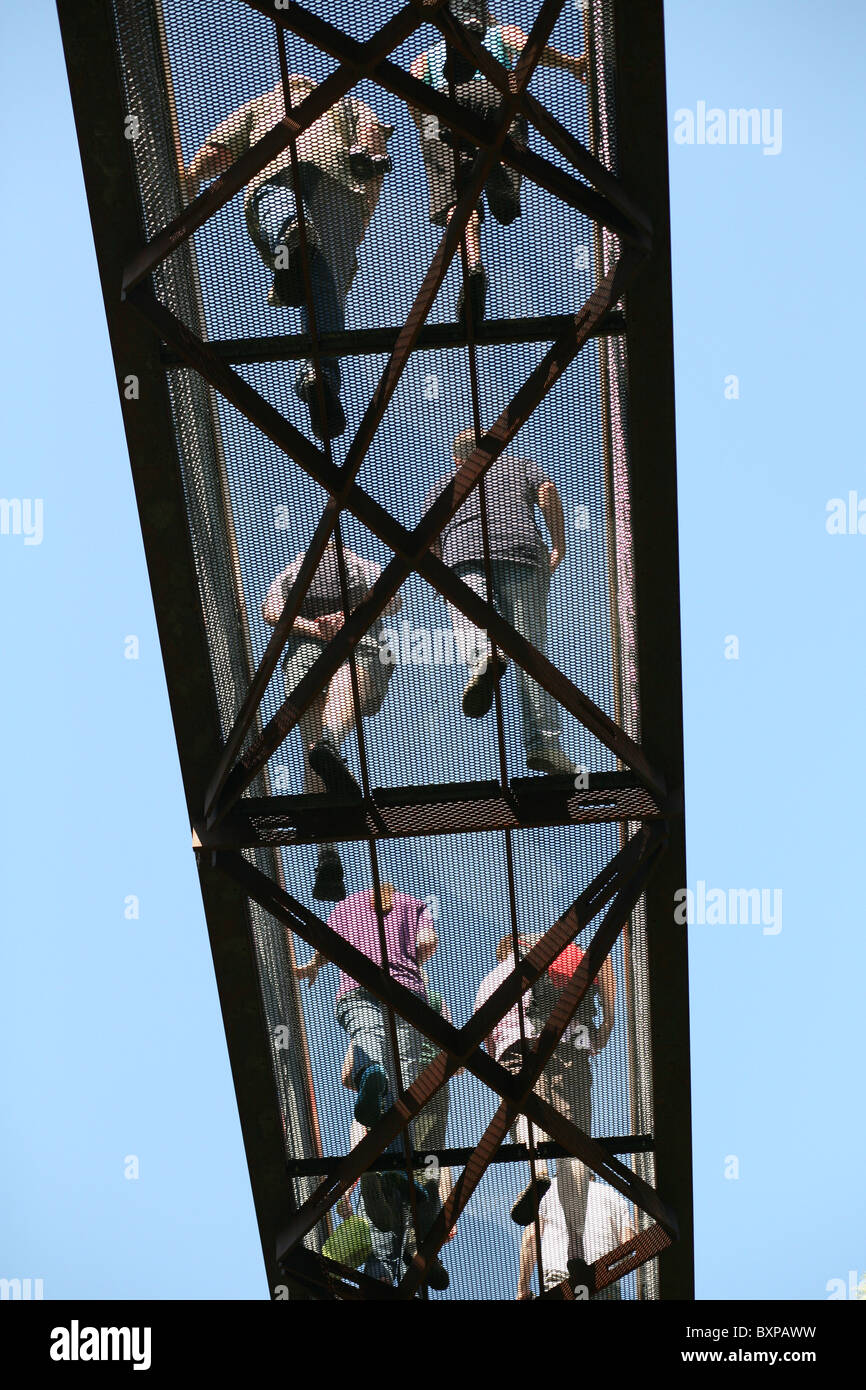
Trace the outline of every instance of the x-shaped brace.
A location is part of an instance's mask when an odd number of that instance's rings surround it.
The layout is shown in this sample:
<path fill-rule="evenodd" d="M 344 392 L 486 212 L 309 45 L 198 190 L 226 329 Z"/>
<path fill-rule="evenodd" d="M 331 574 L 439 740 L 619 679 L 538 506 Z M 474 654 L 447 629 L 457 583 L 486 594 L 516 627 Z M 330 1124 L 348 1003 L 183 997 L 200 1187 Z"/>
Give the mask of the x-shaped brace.
<path fill-rule="evenodd" d="M 664 842 L 664 829 L 657 825 L 642 828 L 548 930 L 471 1019 L 459 1030 L 332 930 L 237 853 L 214 853 L 213 863 L 237 881 L 262 907 L 442 1048 L 438 1055 L 300 1208 L 278 1240 L 278 1260 L 294 1248 L 460 1067 L 465 1067 L 501 1096 L 515 1116 L 521 1110 L 533 1123 L 650 1214 L 668 1242 L 676 1233 L 676 1218 L 656 1192 L 531 1089 L 546 1060 L 542 1051 L 533 1052 L 515 1078 L 481 1048 L 481 1043 L 575 936 L 618 894 L 619 902 L 593 937 L 568 997 L 569 1017 L 549 1023 L 541 1047 L 556 1046 L 556 1028 L 566 1026 L 613 944 Z M 466 1169 L 476 1180 L 466 1190 L 466 1201 L 498 1145 L 492 1146 L 488 1155 L 474 1155 Z M 429 1243 L 418 1255 L 413 1269 L 424 1268 L 431 1257 Z M 448 1232 L 437 1225 L 427 1242 L 443 1241 Z M 502 1106 L 492 1123 L 502 1126 Z M 610 1252 L 608 1266 L 620 1252 Z M 614 1278 L 626 1271 L 621 1263 Z M 604 1280 L 603 1268 L 595 1276 Z"/>

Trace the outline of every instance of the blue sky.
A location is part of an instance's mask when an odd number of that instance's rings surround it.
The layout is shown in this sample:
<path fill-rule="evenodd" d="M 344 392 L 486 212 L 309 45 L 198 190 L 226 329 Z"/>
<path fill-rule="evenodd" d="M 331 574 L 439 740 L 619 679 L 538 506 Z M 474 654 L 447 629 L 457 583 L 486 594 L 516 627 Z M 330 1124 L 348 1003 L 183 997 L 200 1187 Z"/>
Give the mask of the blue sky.
<path fill-rule="evenodd" d="M 680 109 L 755 107 L 782 111 L 782 152 L 765 156 L 760 146 L 671 145 L 689 884 L 782 889 L 783 929 L 695 923 L 690 929 L 697 1292 L 701 1297 L 825 1299 L 828 1281 L 866 1270 L 866 1210 L 858 1164 L 866 1133 L 858 1097 L 862 994 L 858 730 L 863 688 L 863 536 L 827 534 L 827 502 L 866 487 L 856 447 L 862 288 L 843 268 L 862 209 L 862 10 L 836 2 L 832 28 L 801 1 L 698 7 L 676 0 L 667 9 L 669 123 Z M 15 1197 L 0 1219 L 0 1275 L 44 1278 L 46 1297 L 265 1297 L 265 1280 L 186 819 L 53 5 L 40 0 L 0 18 L 5 202 L 20 211 L 1 226 L 8 323 L 0 379 L 7 430 L 0 493 L 44 500 L 43 544 L 1 535 L 5 727 L 3 1013 L 6 1031 L 0 1180 Z M 139 1156 L 140 1179 L 124 1179 L 126 1156 Z M 139 660 L 124 660 L 124 640 L 139 637 Z M 123 915 L 130 894 L 140 900 L 137 920 Z M 739 638 L 739 659 L 724 658 L 729 637 Z M 729 376 L 739 378 L 739 398 L 725 399 Z M 27 145 L 20 143 L 20 111 L 27 109 Z"/>

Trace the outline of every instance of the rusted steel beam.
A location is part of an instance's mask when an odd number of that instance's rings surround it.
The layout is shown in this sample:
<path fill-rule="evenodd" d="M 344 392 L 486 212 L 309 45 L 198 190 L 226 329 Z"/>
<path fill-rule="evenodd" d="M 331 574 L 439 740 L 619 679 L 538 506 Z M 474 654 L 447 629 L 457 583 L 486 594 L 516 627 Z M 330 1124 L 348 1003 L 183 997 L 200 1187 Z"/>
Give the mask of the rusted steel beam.
<path fill-rule="evenodd" d="M 650 1135 L 599 1136 L 594 1141 L 609 1153 L 616 1155 L 644 1154 L 653 1152 L 654 1142 Z M 285 1167 L 289 1177 L 321 1176 L 335 1170 L 343 1161 L 344 1155 L 333 1155 L 287 1160 Z M 425 1159 L 435 1158 L 440 1168 L 465 1165 L 474 1150 L 474 1145 L 439 1149 L 431 1148 L 413 1151 L 413 1167 L 422 1169 Z M 508 1143 L 502 1145 L 491 1160 L 494 1165 L 526 1163 L 528 1155 L 528 1146 L 521 1143 Z M 403 1165 L 403 1154 L 384 1153 L 367 1165 L 367 1171 L 385 1172 L 392 1171 Z M 538 1157 L 552 1159 L 570 1156 L 566 1150 L 552 1141 L 541 1141 L 536 1146 Z"/>
<path fill-rule="evenodd" d="M 665 834 L 657 829 L 638 832 L 515 968 L 487 1003 L 459 1031 L 389 976 L 236 854 L 216 854 L 214 863 L 242 885 L 264 908 L 439 1045 L 442 1051 L 340 1165 L 340 1169 L 325 1180 L 292 1221 L 279 1244 L 282 1252 L 296 1244 L 421 1109 L 459 1066 L 464 1066 L 506 1099 L 520 1100 L 513 1078 L 479 1046 L 497 1019 L 509 1010 L 574 937 L 616 893 L 624 877 L 645 857 L 656 858 Z M 675 1218 L 650 1188 L 538 1096 L 531 1092 L 518 1107 L 555 1141 L 589 1165 L 667 1227 L 675 1231 Z"/>
<path fill-rule="evenodd" d="M 530 29 L 527 40 L 510 76 L 510 83 L 513 93 L 522 92 L 526 87 L 547 46 L 553 29 L 565 5 L 565 0 L 544 0 Z"/>
<path fill-rule="evenodd" d="M 562 991 L 541 1033 L 531 1043 L 528 1054 L 517 1077 L 517 1096 L 501 1103 L 423 1242 L 419 1244 L 411 1265 L 399 1286 L 404 1297 L 411 1297 L 423 1281 L 429 1266 L 436 1257 L 512 1126 L 523 1102 L 539 1080 L 576 1011 L 610 953 L 641 895 L 654 859 L 646 856 L 634 869 L 613 900 L 572 977 Z"/>
<path fill-rule="evenodd" d="M 129 293 L 128 300 L 155 328 L 164 342 L 171 343 L 187 365 L 193 368 L 243 414 L 259 428 L 263 434 L 285 452 L 310 476 L 315 478 L 332 495 L 339 494 L 341 482 L 340 472 L 315 445 L 204 343 L 146 287 L 140 286 Z"/>
<path fill-rule="evenodd" d="M 524 92 L 523 111 L 531 125 L 590 182 L 596 190 L 617 207 L 630 221 L 643 230 L 647 238 L 651 238 L 653 233 L 652 223 L 646 212 L 630 194 L 618 178 L 603 165 L 583 145 L 531 92 Z"/>
<path fill-rule="evenodd" d="M 418 564 L 442 529 L 564 371 L 588 337 L 593 326 L 620 294 L 625 274 L 621 262 L 608 273 L 564 338 L 555 343 L 447 486 L 409 537 L 411 545 L 387 565 L 365 601 L 356 609 L 230 774 L 222 797 L 208 819 L 211 826 L 229 809 L 291 730 L 317 693 L 324 687 L 396 593 L 412 569 L 438 573 L 436 585 L 450 599 L 461 581 L 430 555 L 423 567 Z M 490 605 L 484 604 L 485 619 L 478 624 L 490 627 L 500 645 L 514 657 L 654 791 L 664 796 L 664 783 L 647 762 L 638 745 L 505 622 Z M 376 507 L 372 500 L 353 506 L 360 493 L 351 485 L 345 496 L 347 504 L 367 525 Z M 457 604 L 476 622 L 482 601 L 464 585 Z M 323 474 L 317 460 L 311 467 L 299 457 L 302 466 L 327 487 L 334 486 L 331 470 Z M 265 403 L 264 426 L 272 439 L 274 423 L 282 418 Z M 253 389 L 243 384 L 248 417 L 258 424 L 258 409 L 248 401 Z M 380 508 L 378 520 L 387 519 L 391 536 L 408 534 Z M 288 426 L 287 444 L 291 446 L 298 431 Z M 637 253 L 626 253 L 626 267 L 632 268 Z M 236 375 L 220 363 L 220 376 Z M 199 345 L 198 360 L 207 352 Z"/>
<path fill-rule="evenodd" d="M 369 800 L 351 802 L 331 795 L 302 794 L 242 798 L 222 820 L 209 830 L 201 819 L 193 825 L 202 848 L 214 850 L 322 843 L 329 838 L 339 843 L 381 838 L 428 837 L 544 826 L 633 822 L 660 819 L 663 810 L 647 790 L 630 773 L 588 773 L 586 787 L 575 787 L 573 778 L 566 775 L 511 778 L 506 792 L 499 782 L 490 781 L 372 789 Z"/>
<path fill-rule="evenodd" d="M 656 1256 L 673 1243 L 671 1236 L 657 1221 L 630 1240 L 619 1245 L 607 1253 L 592 1265 L 594 1281 L 588 1293 L 598 1292 Z M 572 1278 L 539 1295 L 546 1300 L 573 1300 L 576 1284 Z"/>

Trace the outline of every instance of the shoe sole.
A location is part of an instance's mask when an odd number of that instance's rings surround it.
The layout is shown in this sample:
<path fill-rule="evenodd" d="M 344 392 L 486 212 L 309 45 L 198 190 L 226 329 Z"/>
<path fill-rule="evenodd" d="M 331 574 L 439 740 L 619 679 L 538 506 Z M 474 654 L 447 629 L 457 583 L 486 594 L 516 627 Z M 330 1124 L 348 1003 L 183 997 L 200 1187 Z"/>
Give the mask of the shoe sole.
<path fill-rule="evenodd" d="M 492 172 L 485 189 L 488 205 L 492 216 L 496 222 L 503 226 L 509 226 L 521 215 L 521 200 L 519 188 L 515 191 L 505 170 L 499 165 Z"/>
<path fill-rule="evenodd" d="M 310 766 L 325 784 L 329 794 L 346 797 L 358 801 L 363 800 L 363 794 L 361 789 L 339 755 L 326 747 L 318 747 L 310 751 L 308 757 Z"/>
<path fill-rule="evenodd" d="M 334 871 L 328 869 L 331 879 L 325 874 L 320 881 L 318 874 L 315 881 L 312 895 L 317 901 L 338 902 L 343 901 L 346 896 L 345 880 L 341 871 L 338 876 Z"/>
<path fill-rule="evenodd" d="M 371 1128 L 380 1116 L 381 1112 L 381 1101 L 387 1090 L 388 1083 L 386 1077 L 381 1074 L 374 1074 L 370 1079 L 361 1089 L 354 1110 L 356 1120 L 366 1128 Z"/>
<path fill-rule="evenodd" d="M 466 305 L 467 297 L 470 308 L 473 327 L 477 327 L 483 321 L 485 312 L 488 285 L 485 278 L 477 275 L 469 275 L 464 282 L 464 287 L 458 302 L 456 315 L 458 323 L 468 327 Z M 466 288 L 468 282 L 468 297 Z"/>
<path fill-rule="evenodd" d="M 274 272 L 274 290 L 284 306 L 301 307 L 305 302 L 306 295 L 303 272 L 303 260 L 299 226 L 294 226 L 285 240 L 277 243 L 277 249 L 283 248 L 287 251 L 289 265 L 282 269 Z M 311 227 L 307 227 L 307 242 L 310 255 L 319 250 L 318 238 Z"/>
<path fill-rule="evenodd" d="M 511 1209 L 511 1219 L 518 1225 L 524 1227 L 529 1225 L 535 1218 L 538 1207 L 551 1186 L 550 1180 L 546 1178 L 538 1178 L 534 1184 L 530 1184 L 517 1199 Z"/>
<path fill-rule="evenodd" d="M 496 682 L 502 679 L 506 669 L 506 664 L 497 659 L 490 659 L 483 673 L 477 677 L 473 677 L 465 688 L 462 700 L 462 710 L 466 717 L 475 719 L 484 717 L 489 711 L 493 704 Z"/>
<path fill-rule="evenodd" d="M 283 306 L 300 307 L 305 303 L 305 295 L 300 250 L 296 249 L 289 253 L 289 266 L 274 272 L 274 291 Z"/>
<path fill-rule="evenodd" d="M 339 437 L 345 432 L 347 423 L 344 411 L 338 394 L 326 386 L 324 390 L 326 421 L 323 423 L 320 413 L 321 404 L 317 385 L 313 384 L 303 387 L 297 394 L 308 407 L 312 429 L 316 437 L 322 441 Z"/>

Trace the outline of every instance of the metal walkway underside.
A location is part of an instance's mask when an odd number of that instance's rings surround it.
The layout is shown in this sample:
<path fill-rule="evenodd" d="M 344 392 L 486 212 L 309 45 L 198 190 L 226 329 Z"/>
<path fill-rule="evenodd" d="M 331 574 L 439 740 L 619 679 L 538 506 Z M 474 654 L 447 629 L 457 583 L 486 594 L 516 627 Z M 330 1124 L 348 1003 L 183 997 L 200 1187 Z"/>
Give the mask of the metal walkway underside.
<path fill-rule="evenodd" d="M 511 46 L 479 43 L 468 6 L 455 1 L 57 0 L 116 372 L 198 867 L 271 1297 L 512 1299 L 520 1287 L 546 1299 L 693 1297 L 686 929 L 674 917 L 675 890 L 686 882 L 663 31 L 661 0 L 519 0 L 487 25 Z M 370 108 L 387 129 L 392 164 L 361 241 L 344 324 L 318 323 L 321 225 L 313 221 L 304 142 L 323 117 Z M 532 461 L 562 500 L 565 556 L 551 578 L 544 637 L 533 639 L 503 601 L 504 569 L 491 548 L 490 472 L 501 457 Z M 392 1056 L 391 1101 L 366 1129 L 355 1124 L 332 965 L 381 1007 Z M 303 307 L 275 304 L 273 268 L 248 228 L 266 167 L 294 198 Z M 342 748 L 353 780 L 342 793 L 316 790 L 307 761 L 310 722 L 344 673 L 356 718 Z M 311 891 L 320 844 L 337 845 L 349 894 L 368 894 L 376 912 L 376 960 L 328 924 L 333 905 Z M 424 997 L 388 967 L 385 920 L 394 890 L 422 905 L 436 943 L 424 966 Z M 408 1193 L 393 1233 L 400 1247 L 389 1279 L 350 1252 L 377 1190 Z M 286 677 L 320 562 L 334 555 L 344 620 Z M 189 167 L 212 133 L 268 91 L 279 99 L 276 121 L 194 181 Z M 453 639 L 460 626 L 486 634 L 492 661 L 508 662 L 483 719 L 464 718 L 460 700 L 468 670 Z M 577 1018 L 591 1019 L 591 1117 L 581 1126 L 544 1079 L 580 1035 Z M 575 1159 L 589 1169 L 581 1263 L 566 1264 L 550 1233 Z M 431 226 L 419 135 L 432 125 L 454 157 L 454 212 Z M 573 772 L 531 771 L 527 732 L 538 709 L 554 709 Z M 484 544 L 476 575 L 447 563 L 441 539 L 476 498 Z M 378 711 L 365 705 L 364 641 L 389 628 L 387 691 Z M 346 429 L 325 440 L 313 427 L 329 410 L 323 382 L 338 359 Z M 519 218 L 491 216 L 491 180 L 497 169 L 522 182 Z M 504 1065 L 487 1041 L 515 1010 L 524 1044 L 518 1065 Z M 552 1193 L 522 1228 L 509 1215 L 518 1192 L 550 1173 Z M 540 1022 L 528 1009 L 573 942 L 582 948 Z M 470 288 L 476 209 L 485 205 L 479 243 L 490 281 L 484 315 Z M 481 116 L 455 85 L 460 68 L 483 75 L 497 102 Z M 424 1039 L 423 1060 L 407 1074 L 396 1042 L 404 1020 Z M 298 557 L 275 615 L 262 608 L 274 579 Z M 419 77 L 418 55 L 443 53 L 445 82 Z M 358 556 L 373 578 L 359 598 L 348 578 Z M 499 961 L 510 962 L 485 1000 L 478 987 Z M 312 383 L 305 401 L 294 385 L 306 361 Z M 452 464 L 452 440 L 468 430 L 471 442 Z M 306 984 L 311 949 L 328 965 Z"/>

